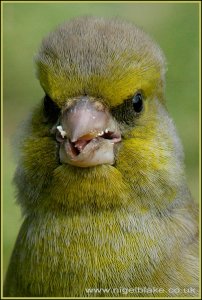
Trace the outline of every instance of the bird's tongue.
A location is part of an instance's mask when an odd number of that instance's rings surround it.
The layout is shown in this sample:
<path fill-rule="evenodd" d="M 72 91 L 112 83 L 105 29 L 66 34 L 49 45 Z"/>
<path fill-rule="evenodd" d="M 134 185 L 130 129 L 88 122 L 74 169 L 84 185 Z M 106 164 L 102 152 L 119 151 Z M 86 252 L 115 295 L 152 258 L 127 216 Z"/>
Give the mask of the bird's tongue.
<path fill-rule="evenodd" d="M 85 135 L 84 135 L 77 140 L 76 142 L 72 143 L 74 146 L 76 148 L 81 152 L 85 147 L 92 139 L 96 137 L 96 133 L 89 133 Z"/>
<path fill-rule="evenodd" d="M 91 140 L 85 140 L 81 139 L 79 140 L 74 143 L 74 147 L 78 149 L 80 151 L 82 151 L 89 142 Z"/>

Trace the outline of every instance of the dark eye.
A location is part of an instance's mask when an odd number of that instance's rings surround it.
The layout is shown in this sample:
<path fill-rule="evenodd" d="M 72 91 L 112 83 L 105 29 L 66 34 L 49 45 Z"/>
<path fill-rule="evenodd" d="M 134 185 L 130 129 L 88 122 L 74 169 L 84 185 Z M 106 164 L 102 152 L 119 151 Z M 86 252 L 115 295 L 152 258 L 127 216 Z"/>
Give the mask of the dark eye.
<path fill-rule="evenodd" d="M 44 112 L 45 122 L 55 123 L 57 121 L 60 111 L 60 109 L 54 101 L 47 95 L 45 95 L 44 100 L 44 105 L 43 110 Z"/>
<path fill-rule="evenodd" d="M 132 99 L 132 102 L 134 110 L 136 113 L 140 113 L 142 111 L 143 107 L 143 98 L 141 93 L 139 92 L 137 93 L 136 93 Z"/>

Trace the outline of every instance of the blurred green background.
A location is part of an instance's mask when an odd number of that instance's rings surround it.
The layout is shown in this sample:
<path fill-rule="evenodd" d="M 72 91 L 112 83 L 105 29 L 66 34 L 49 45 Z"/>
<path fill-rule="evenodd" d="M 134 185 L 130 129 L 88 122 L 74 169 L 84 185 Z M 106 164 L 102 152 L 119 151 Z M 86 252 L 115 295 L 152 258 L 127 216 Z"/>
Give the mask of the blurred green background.
<path fill-rule="evenodd" d="M 3 49 L 4 63 L 3 67 L 4 77 L 4 89 L 3 112 L 4 126 L 3 173 L 3 219 L 4 259 L 3 272 L 7 269 L 9 258 L 22 220 L 19 207 L 15 203 L 15 190 L 12 184 L 12 178 L 16 165 L 15 158 L 15 148 L 12 144 L 14 134 L 19 123 L 26 118 L 31 109 L 43 97 L 43 92 L 35 76 L 33 57 L 37 50 L 43 37 L 57 25 L 76 16 L 83 15 L 103 16 L 107 18 L 117 16 L 133 22 L 141 27 L 150 34 L 159 43 L 167 58 L 168 64 L 166 95 L 168 109 L 175 122 L 184 147 L 187 178 L 194 199 L 198 202 L 198 134 L 199 126 L 198 63 L 199 52 L 198 47 L 198 35 L 199 27 L 198 22 L 199 8 L 197 3 L 112 3 L 3 3 Z"/>

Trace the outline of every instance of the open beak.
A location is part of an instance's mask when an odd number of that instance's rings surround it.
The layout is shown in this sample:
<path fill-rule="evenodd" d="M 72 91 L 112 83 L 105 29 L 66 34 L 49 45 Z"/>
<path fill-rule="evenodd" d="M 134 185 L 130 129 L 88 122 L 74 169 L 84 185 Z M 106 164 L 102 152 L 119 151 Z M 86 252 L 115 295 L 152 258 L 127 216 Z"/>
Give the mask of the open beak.
<path fill-rule="evenodd" d="M 57 127 L 56 138 L 60 145 L 60 149 L 59 154 L 61 163 L 69 163 L 69 164 L 81 167 L 89 167 L 102 164 L 108 164 L 113 165 L 115 157 L 114 146 L 121 141 L 121 134 L 117 123 L 108 110 L 102 103 L 94 98 L 86 97 L 81 97 L 76 100 L 73 105 L 68 106 L 63 112 L 60 120 L 60 124 Z"/>

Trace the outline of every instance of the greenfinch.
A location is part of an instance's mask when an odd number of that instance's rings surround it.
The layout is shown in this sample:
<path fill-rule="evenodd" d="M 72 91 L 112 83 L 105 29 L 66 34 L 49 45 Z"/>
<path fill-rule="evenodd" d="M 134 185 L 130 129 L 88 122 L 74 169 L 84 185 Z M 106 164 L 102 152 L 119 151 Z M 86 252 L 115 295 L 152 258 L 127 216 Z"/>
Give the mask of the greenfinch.
<path fill-rule="evenodd" d="M 115 297 L 133 296 L 140 297 L 191 296 L 196 297 L 198 293 L 198 209 L 190 194 L 185 178 L 182 147 L 173 122 L 167 111 L 164 97 L 166 62 L 161 49 L 147 34 L 132 24 L 116 19 L 109 20 L 95 17 L 81 17 L 63 24 L 45 38 L 35 58 L 38 79 L 44 91 L 44 96 L 24 125 L 24 134 L 21 140 L 19 161 L 14 180 L 17 190 L 17 199 L 22 209 L 24 219 L 11 258 L 4 285 L 4 295 L 11 297 Z"/>

